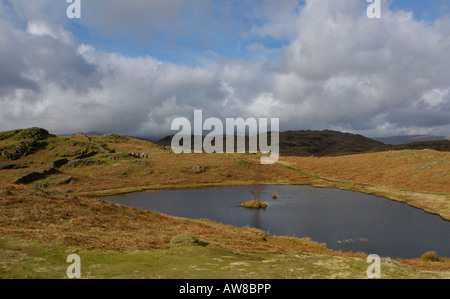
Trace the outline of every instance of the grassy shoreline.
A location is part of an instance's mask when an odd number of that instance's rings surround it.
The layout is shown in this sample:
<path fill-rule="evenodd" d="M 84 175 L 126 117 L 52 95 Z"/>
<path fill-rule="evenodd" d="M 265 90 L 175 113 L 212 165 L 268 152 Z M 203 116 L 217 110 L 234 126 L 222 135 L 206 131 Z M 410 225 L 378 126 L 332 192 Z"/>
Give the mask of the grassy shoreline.
<path fill-rule="evenodd" d="M 366 270 L 369 265 L 364 257 L 356 257 L 320 254 L 260 254 L 243 255 L 212 244 L 204 246 L 192 244 L 186 244 L 182 246 L 173 246 L 166 249 L 144 250 L 130 250 L 119 253 L 100 250 L 80 250 L 76 251 L 81 260 L 81 279 L 87 279 L 367 279 Z M 13 238 L 5 238 L 0 235 L 0 277 L 4 279 L 66 279 L 66 268 L 71 264 L 66 263 L 67 255 L 74 252 L 66 248 L 36 241 Z M 411 265 L 406 261 L 399 262 L 383 258 L 381 261 L 382 279 L 450 279 L 450 270 L 435 270 L 428 268 L 418 268 L 417 263 Z"/>

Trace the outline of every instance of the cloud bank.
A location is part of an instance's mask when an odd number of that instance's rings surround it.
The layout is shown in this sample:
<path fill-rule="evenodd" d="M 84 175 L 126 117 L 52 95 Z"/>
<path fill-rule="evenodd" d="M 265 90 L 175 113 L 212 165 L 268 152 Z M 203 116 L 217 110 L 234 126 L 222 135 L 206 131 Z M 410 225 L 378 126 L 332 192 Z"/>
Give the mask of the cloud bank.
<path fill-rule="evenodd" d="M 274 7 L 274 1 L 260 1 L 251 10 L 248 2 L 242 10 L 252 14 L 238 23 L 235 10 L 221 13 L 222 18 L 212 18 L 217 7 L 208 1 L 199 1 L 195 7 L 182 0 L 168 1 L 109 1 L 83 2 L 83 17 L 90 28 L 112 38 L 117 34 L 132 34 L 138 38 L 152 35 L 150 46 L 156 35 L 176 39 L 203 30 L 203 37 L 222 31 L 213 28 L 224 27 L 223 35 L 236 30 L 237 35 L 249 38 L 253 43 L 244 50 L 253 55 L 246 59 L 217 54 L 207 45 L 217 43 L 202 40 L 198 47 L 204 47 L 205 55 L 192 64 L 165 61 L 148 55 L 133 56 L 97 49 L 93 43 L 80 43 L 61 13 L 65 14 L 65 4 L 52 5 L 50 0 L 8 2 L 1 0 L 0 6 L 0 130 L 36 126 L 43 127 L 57 134 L 93 131 L 153 137 L 160 137 L 171 133 L 169 124 L 177 117 L 193 118 L 193 110 L 204 110 L 204 117 L 279 117 L 281 130 L 302 129 L 333 129 L 373 136 L 426 133 L 449 136 L 450 125 L 450 19 L 444 16 L 432 22 L 419 21 L 408 11 L 390 11 L 387 1 L 383 3 L 383 17 L 377 20 L 366 18 L 366 1 L 352 0 L 339 1 L 329 0 L 284 1 Z M 284 41 L 272 49 L 260 41 Z"/>

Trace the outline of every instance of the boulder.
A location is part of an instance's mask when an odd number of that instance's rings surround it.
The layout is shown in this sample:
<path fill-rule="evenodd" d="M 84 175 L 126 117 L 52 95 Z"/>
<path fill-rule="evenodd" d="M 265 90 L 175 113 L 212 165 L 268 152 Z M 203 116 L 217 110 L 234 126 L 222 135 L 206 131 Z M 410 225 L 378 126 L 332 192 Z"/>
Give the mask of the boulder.
<path fill-rule="evenodd" d="M 65 185 L 70 184 L 75 182 L 75 178 L 71 177 L 68 178 L 58 183 L 58 185 Z"/>
<path fill-rule="evenodd" d="M 59 168 L 65 165 L 70 161 L 64 158 L 63 159 L 55 160 L 52 165 L 54 166 L 52 167 Z"/>

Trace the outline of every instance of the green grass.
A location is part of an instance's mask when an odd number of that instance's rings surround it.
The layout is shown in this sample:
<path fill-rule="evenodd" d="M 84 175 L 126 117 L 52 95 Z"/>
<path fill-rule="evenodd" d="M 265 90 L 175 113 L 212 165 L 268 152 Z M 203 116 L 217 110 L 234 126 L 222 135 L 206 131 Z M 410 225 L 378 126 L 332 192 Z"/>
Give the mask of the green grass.
<path fill-rule="evenodd" d="M 69 248 L 51 246 L 39 242 L 7 237 L 0 237 L 0 278 L 11 279 L 33 278 L 38 279 L 65 279 L 67 267 L 71 264 L 66 262 L 67 256 L 74 253 L 79 255 L 81 259 L 81 278 L 88 279 L 236 279 L 305 279 L 318 278 L 333 279 L 340 278 L 363 279 L 367 278 L 366 271 L 369 265 L 364 259 L 356 258 L 336 257 L 320 255 L 239 255 L 214 245 L 195 245 L 187 243 L 183 246 L 177 245 L 168 249 L 140 251 L 113 252 L 94 250 L 87 250 L 79 251 Z M 381 267 L 382 278 L 390 279 L 395 278 L 442 278 L 449 274 L 444 272 L 419 271 L 404 265 L 383 261 Z"/>

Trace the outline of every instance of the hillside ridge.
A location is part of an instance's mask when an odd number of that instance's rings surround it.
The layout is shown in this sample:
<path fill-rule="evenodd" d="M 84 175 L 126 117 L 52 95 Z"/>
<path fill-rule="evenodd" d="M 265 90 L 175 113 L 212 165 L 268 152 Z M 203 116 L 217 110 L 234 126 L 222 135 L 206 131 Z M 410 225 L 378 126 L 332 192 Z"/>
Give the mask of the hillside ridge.
<path fill-rule="evenodd" d="M 315 157 L 336 156 L 367 153 L 394 150 L 401 150 L 412 149 L 416 150 L 429 149 L 440 151 L 450 151 L 450 140 L 419 141 L 403 144 L 390 145 L 377 140 L 360 135 L 329 130 L 318 131 L 310 130 L 292 130 L 290 131 L 280 132 L 279 138 L 280 146 L 280 155 L 283 156 Z M 171 142 L 173 135 L 169 135 L 153 143 L 155 144 L 167 147 L 171 146 Z M 246 144 L 248 144 L 248 136 L 246 136 Z M 270 132 L 267 139 L 270 140 Z M 194 145 L 194 137 L 191 137 Z"/>

